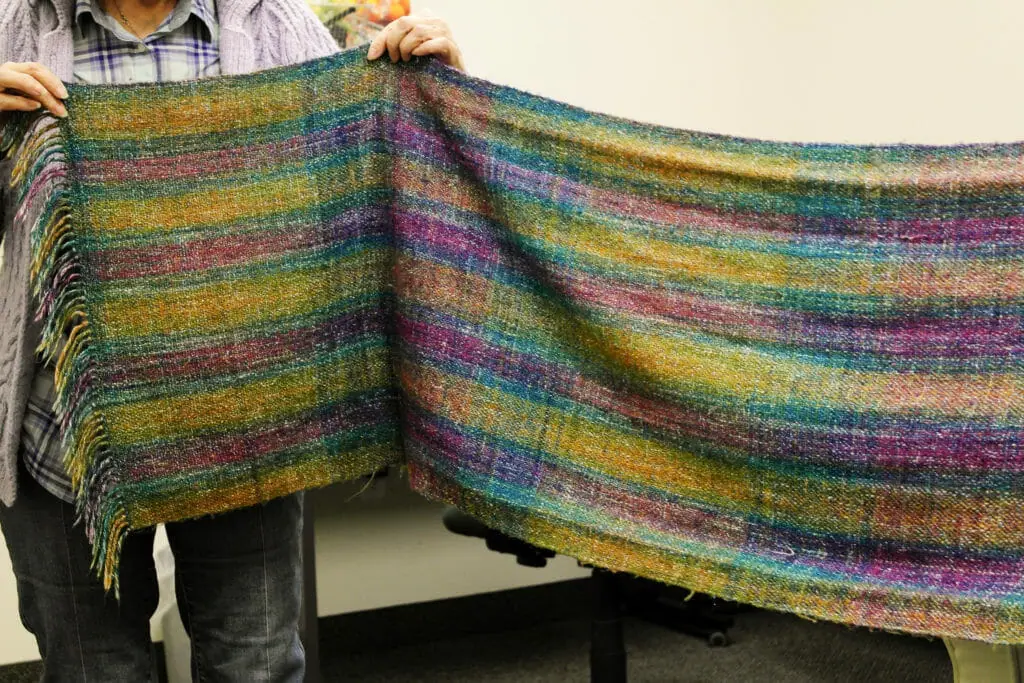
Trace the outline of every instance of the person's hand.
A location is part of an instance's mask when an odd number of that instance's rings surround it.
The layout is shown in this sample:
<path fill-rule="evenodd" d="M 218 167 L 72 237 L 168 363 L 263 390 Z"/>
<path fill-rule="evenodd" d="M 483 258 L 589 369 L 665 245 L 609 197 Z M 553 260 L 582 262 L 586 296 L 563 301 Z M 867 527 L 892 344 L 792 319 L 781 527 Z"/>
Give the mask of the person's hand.
<path fill-rule="evenodd" d="M 43 106 L 58 118 L 68 115 L 61 100 L 67 98 L 68 94 L 63 84 L 49 69 L 37 63 L 5 63 L 0 66 L 0 112 L 11 111 L 34 111 Z"/>
<path fill-rule="evenodd" d="M 433 16 L 413 14 L 397 19 L 386 26 L 373 40 L 368 51 L 367 58 L 372 61 L 382 56 L 387 51 L 393 63 L 401 60 L 408 61 L 414 56 L 434 55 L 445 63 L 460 70 L 465 70 L 461 51 L 452 37 L 450 28 L 444 20 Z"/>

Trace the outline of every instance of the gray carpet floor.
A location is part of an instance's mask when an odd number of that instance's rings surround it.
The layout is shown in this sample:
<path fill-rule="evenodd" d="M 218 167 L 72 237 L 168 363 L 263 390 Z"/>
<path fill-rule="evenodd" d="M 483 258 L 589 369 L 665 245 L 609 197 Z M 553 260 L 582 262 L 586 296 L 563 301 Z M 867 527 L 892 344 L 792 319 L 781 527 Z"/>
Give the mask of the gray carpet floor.
<path fill-rule="evenodd" d="M 589 682 L 589 624 L 586 618 L 593 600 L 589 581 L 570 582 L 420 605 L 412 605 L 321 620 L 322 670 L 324 681 L 380 683 L 456 683 Z M 706 642 L 644 622 L 628 619 L 625 630 L 630 683 L 952 683 L 951 664 L 941 641 L 813 622 L 780 613 L 754 610 L 737 613 L 728 647 L 710 648 Z"/>
<path fill-rule="evenodd" d="M 730 632 L 734 643 L 724 648 L 711 648 L 702 642 L 643 622 L 627 621 L 628 682 L 634 683 L 949 683 L 952 679 L 951 667 L 942 642 L 812 622 L 785 615 L 758 611 L 738 615 L 736 627 Z M 588 654 L 589 628 L 585 621 L 563 621 L 502 633 L 485 634 L 323 658 L 323 672 L 325 681 L 356 681 L 368 683 L 462 683 L 589 682 Z"/>
<path fill-rule="evenodd" d="M 320 619 L 321 666 L 324 681 L 370 683 L 588 683 L 589 622 L 585 619 L 592 598 L 588 581 L 574 581 L 525 589 Z M 755 610 L 738 613 L 728 647 L 711 648 L 703 641 L 630 618 L 625 623 L 629 683 L 952 683 L 951 667 L 942 642 L 806 620 L 783 614 Z M 38 680 L 38 663 L 0 668 L 0 683 L 29 683 Z"/>

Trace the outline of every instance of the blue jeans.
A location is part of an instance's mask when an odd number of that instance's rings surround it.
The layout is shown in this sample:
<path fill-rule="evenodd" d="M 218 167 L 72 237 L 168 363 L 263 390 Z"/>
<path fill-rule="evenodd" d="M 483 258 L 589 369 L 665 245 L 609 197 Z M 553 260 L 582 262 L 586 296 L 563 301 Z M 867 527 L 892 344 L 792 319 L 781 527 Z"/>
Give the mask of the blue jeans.
<path fill-rule="evenodd" d="M 304 675 L 304 652 L 298 635 L 301 594 L 301 495 L 293 495 L 261 505 L 211 517 L 169 524 L 165 527 L 176 566 L 176 589 L 179 612 L 191 640 L 194 682 L 302 682 Z M 158 588 L 153 556 L 153 529 L 129 534 L 124 542 L 120 570 L 120 602 L 106 593 L 90 569 L 91 551 L 81 526 L 74 526 L 74 508 L 45 491 L 20 467 L 18 501 L 10 509 L 0 505 L 0 522 L 16 576 L 21 622 L 36 638 L 44 665 L 43 681 L 97 683 L 141 682 L 151 680 L 152 667 L 149 621 L 158 603 Z"/>

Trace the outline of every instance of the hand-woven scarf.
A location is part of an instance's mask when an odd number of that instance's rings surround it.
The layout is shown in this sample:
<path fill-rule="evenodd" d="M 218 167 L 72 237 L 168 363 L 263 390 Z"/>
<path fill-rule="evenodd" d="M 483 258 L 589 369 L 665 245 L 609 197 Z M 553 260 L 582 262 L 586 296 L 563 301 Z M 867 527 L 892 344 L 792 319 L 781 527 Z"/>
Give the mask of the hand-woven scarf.
<path fill-rule="evenodd" d="M 597 114 L 470 77 L 434 62 L 368 64 L 358 49 L 330 58 L 251 75 L 176 84 L 70 88 L 69 119 L 27 117 L 6 127 L 5 142 L 16 158 L 17 229 L 32 230 L 34 283 L 46 329 L 41 350 L 55 359 L 67 463 L 100 573 L 115 586 L 118 549 L 129 530 L 237 508 L 407 461 L 415 491 L 454 504 L 504 532 L 590 563 L 769 608 L 885 629 L 1024 643 L 1024 145 L 867 146 L 770 142 L 656 127 Z"/>

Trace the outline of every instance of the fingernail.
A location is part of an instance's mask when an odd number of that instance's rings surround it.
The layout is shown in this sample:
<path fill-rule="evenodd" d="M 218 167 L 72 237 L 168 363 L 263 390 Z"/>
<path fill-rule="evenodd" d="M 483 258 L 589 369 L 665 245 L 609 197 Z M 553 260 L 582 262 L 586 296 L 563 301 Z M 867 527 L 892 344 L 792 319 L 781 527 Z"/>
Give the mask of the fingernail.
<path fill-rule="evenodd" d="M 66 99 L 69 95 L 68 91 L 67 90 L 64 86 L 63 84 L 60 84 L 59 90 L 59 94 L 62 99 Z"/>
<path fill-rule="evenodd" d="M 64 118 L 68 115 L 66 109 L 62 105 L 58 105 L 53 112 L 58 118 Z"/>

